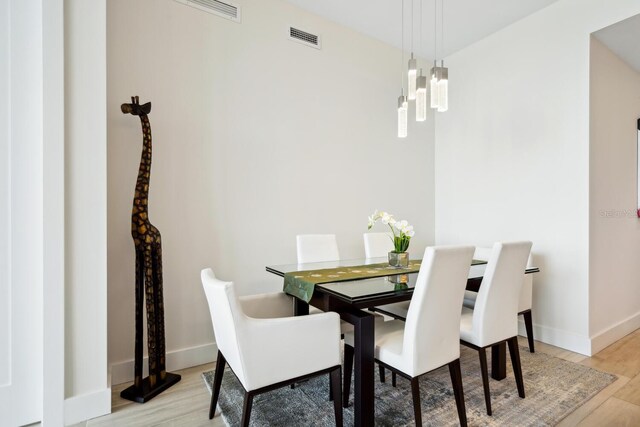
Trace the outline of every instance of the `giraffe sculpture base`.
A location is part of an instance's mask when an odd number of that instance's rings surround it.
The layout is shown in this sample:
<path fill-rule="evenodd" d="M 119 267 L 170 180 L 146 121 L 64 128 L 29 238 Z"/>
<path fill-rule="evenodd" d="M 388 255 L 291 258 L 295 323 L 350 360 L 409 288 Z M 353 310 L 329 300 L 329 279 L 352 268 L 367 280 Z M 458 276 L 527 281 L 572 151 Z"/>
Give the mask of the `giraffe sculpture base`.
<path fill-rule="evenodd" d="M 166 377 L 164 381 L 158 381 L 152 389 L 149 383 L 149 377 L 144 378 L 140 388 L 133 385 L 122 391 L 120 395 L 122 398 L 140 403 L 145 403 L 180 381 L 181 377 L 180 375 L 167 372 Z"/>

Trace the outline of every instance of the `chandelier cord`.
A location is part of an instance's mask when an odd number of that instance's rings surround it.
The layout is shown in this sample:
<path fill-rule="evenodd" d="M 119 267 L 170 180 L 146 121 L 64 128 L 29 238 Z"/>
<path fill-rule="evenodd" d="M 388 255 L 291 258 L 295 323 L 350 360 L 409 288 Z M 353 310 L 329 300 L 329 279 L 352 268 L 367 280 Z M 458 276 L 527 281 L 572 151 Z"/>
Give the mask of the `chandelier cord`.
<path fill-rule="evenodd" d="M 444 0 L 441 0 L 441 47 L 442 63 L 443 65 L 444 55 Z"/>
<path fill-rule="evenodd" d="M 401 69 L 400 67 L 401 73 L 401 88 L 403 92 L 404 82 L 404 28 L 404 0 L 402 0 L 401 5 Z"/>
<path fill-rule="evenodd" d="M 434 64 L 437 60 L 437 0 L 434 0 Z"/>

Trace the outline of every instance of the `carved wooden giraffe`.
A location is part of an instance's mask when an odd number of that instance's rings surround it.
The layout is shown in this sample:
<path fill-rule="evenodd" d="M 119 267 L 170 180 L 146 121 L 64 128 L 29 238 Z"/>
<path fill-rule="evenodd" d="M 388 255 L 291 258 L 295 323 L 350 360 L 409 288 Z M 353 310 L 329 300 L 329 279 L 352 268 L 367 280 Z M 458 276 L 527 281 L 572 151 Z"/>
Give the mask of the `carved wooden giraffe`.
<path fill-rule="evenodd" d="M 150 223 L 148 211 L 148 201 L 152 156 L 152 139 L 148 115 L 151 110 L 151 102 L 139 105 L 139 96 L 134 96 L 129 104 L 122 104 L 121 109 L 123 113 L 139 116 L 142 124 L 143 140 L 143 147 L 132 207 L 131 231 L 134 242 L 136 255 L 136 275 L 135 292 L 136 296 L 135 311 L 135 343 L 134 392 L 135 396 L 147 395 L 146 399 L 132 399 L 144 402 L 155 395 L 148 396 L 152 390 L 166 380 L 164 322 L 161 236 L 159 230 Z M 143 311 L 142 304 L 146 299 L 149 371 L 148 384 L 143 379 Z M 174 374 L 170 374 L 173 380 L 181 378 Z"/>

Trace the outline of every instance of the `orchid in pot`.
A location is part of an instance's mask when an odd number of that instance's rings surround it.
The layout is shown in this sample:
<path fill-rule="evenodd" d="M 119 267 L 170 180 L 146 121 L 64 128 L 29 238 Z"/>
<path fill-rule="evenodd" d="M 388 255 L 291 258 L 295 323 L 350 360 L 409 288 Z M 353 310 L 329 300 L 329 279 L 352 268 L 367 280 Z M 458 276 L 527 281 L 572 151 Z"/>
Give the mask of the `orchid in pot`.
<path fill-rule="evenodd" d="M 393 234 L 393 239 L 394 251 L 389 252 L 389 265 L 399 268 L 408 267 L 409 257 L 407 251 L 411 239 L 415 234 L 413 227 L 405 220 L 396 221 L 392 214 L 385 212 L 379 212 L 376 210 L 372 215 L 368 217 L 368 229 L 371 229 L 379 220 L 384 224 L 389 226 Z"/>

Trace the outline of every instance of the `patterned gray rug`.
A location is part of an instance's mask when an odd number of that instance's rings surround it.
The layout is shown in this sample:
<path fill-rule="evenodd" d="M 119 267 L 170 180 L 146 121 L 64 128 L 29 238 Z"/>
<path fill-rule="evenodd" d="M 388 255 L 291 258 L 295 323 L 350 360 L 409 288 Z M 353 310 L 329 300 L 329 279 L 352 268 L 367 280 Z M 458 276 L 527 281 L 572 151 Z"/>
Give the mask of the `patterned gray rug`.
<path fill-rule="evenodd" d="M 541 353 L 532 354 L 524 347 L 520 348 L 525 385 L 526 399 L 519 398 L 510 362 L 507 367 L 508 377 L 501 381 L 490 380 L 493 416 L 486 415 L 479 363 L 477 352 L 463 347 L 461 359 L 464 391 L 469 426 L 553 426 L 616 379 L 615 376 Z M 328 376 L 324 375 L 300 384 L 294 389 L 287 387 L 254 397 L 251 426 L 334 426 L 333 404 L 328 399 Z M 424 424 L 430 426 L 458 426 L 458 418 L 448 368 L 444 367 L 421 377 L 421 393 Z M 391 376 L 387 371 L 387 383 L 381 383 L 376 378 L 375 389 L 375 408 L 376 426 L 402 426 L 414 424 L 412 400 L 409 382 L 399 377 L 396 389 L 391 386 Z M 244 389 L 228 367 L 224 375 L 218 406 L 227 425 L 235 426 L 240 424 Z M 345 426 L 353 425 L 353 391 L 352 387 L 349 408 L 344 409 Z M 211 393 L 213 371 L 203 373 L 204 382 Z"/>

